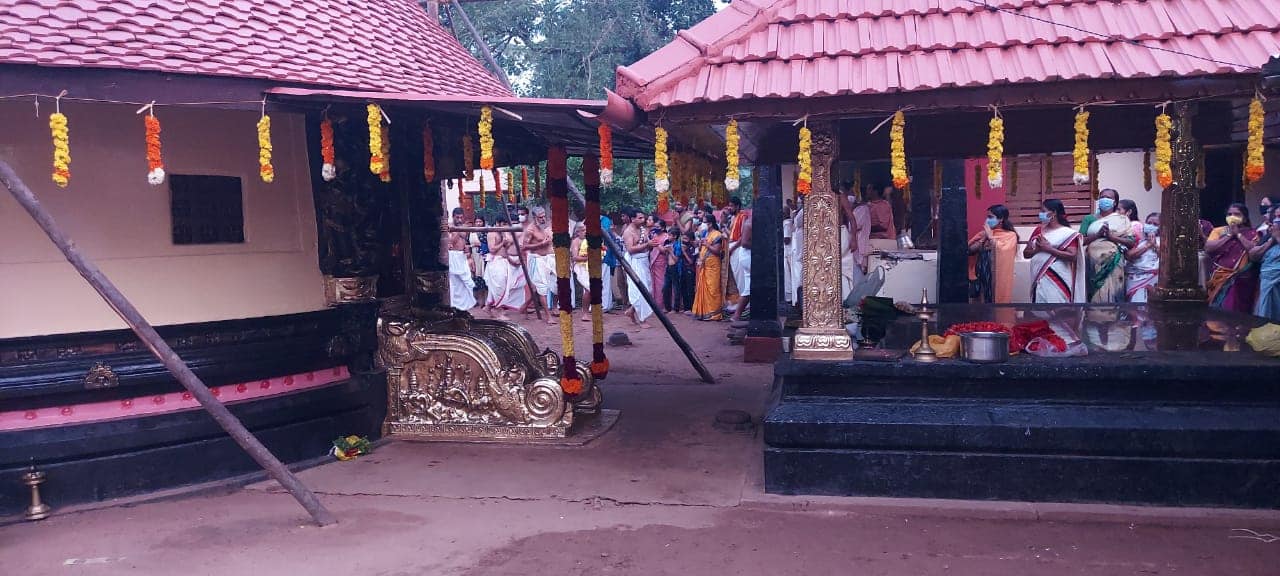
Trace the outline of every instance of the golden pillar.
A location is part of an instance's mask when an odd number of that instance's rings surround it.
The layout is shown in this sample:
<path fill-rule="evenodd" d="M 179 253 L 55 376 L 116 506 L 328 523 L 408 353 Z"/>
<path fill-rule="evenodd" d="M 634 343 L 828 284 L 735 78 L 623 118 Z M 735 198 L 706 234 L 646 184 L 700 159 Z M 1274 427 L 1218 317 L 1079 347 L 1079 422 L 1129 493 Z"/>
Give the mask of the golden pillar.
<path fill-rule="evenodd" d="M 831 169 L 838 156 L 837 125 L 830 121 L 810 121 L 809 126 L 812 133 L 812 190 L 805 198 L 803 221 L 803 322 L 794 339 L 792 357 L 803 360 L 850 360 L 852 356 L 851 338 L 843 325 L 843 314 L 841 298 L 841 250 L 839 205 L 832 186 Z"/>
<path fill-rule="evenodd" d="M 1199 148 L 1192 131 L 1193 120 L 1196 113 L 1196 104 L 1184 103 L 1174 104 L 1172 145 L 1173 151 L 1172 164 L 1173 184 L 1164 190 L 1161 209 L 1161 236 L 1159 281 L 1156 291 L 1156 299 L 1165 302 L 1206 303 L 1206 296 L 1199 279 L 1199 252 L 1203 242 L 1199 223 L 1200 215 L 1200 191 L 1196 184 Z"/>

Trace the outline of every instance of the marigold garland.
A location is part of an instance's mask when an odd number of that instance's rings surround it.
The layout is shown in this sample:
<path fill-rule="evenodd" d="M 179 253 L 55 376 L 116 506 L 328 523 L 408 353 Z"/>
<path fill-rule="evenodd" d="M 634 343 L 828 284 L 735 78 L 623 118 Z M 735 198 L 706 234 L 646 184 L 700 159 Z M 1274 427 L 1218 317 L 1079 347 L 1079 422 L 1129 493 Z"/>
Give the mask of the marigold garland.
<path fill-rule="evenodd" d="M 507 177 L 507 185 L 508 199 L 509 203 L 513 204 L 517 202 L 517 198 L 515 182 L 515 174 L 513 169 L 508 169 L 506 173 Z"/>
<path fill-rule="evenodd" d="M 612 185 L 614 177 L 614 159 L 612 145 L 612 135 L 610 126 L 602 121 L 598 127 L 599 145 L 599 178 L 602 185 Z"/>
<path fill-rule="evenodd" d="M 1172 120 L 1168 114 L 1162 113 L 1155 118 L 1156 135 L 1154 144 L 1155 150 L 1155 167 L 1156 179 L 1162 188 L 1167 188 L 1172 184 L 1173 180 L 1171 165 L 1172 154 L 1171 139 Z"/>
<path fill-rule="evenodd" d="M 669 162 L 667 146 L 668 140 L 668 134 L 666 130 L 660 126 L 655 129 L 654 183 L 656 191 L 661 192 L 668 190 L 670 186 Z"/>
<path fill-rule="evenodd" d="M 492 109 L 488 106 L 482 106 L 479 119 L 478 128 L 480 144 L 480 167 L 484 170 L 492 170 L 494 167 L 494 141 L 492 133 L 493 120 L 492 119 Z"/>
<path fill-rule="evenodd" d="M 989 123 L 988 155 L 987 178 L 990 188 L 995 189 L 1003 186 L 1004 122 L 998 113 L 992 117 Z"/>
<path fill-rule="evenodd" d="M 490 170 L 493 176 L 495 189 L 495 198 L 500 204 L 504 200 L 503 196 L 504 192 L 502 185 L 503 183 L 500 171 L 495 168 Z"/>
<path fill-rule="evenodd" d="M 144 117 L 145 129 L 146 155 L 148 166 L 147 181 L 152 185 L 159 185 L 164 182 L 165 176 L 160 138 L 161 128 L 160 122 L 152 113 Z"/>
<path fill-rule="evenodd" d="M 469 133 L 463 136 L 462 144 L 464 159 L 464 170 L 466 178 L 470 179 L 474 177 L 473 173 L 475 169 L 474 160 L 474 151 L 472 139 Z"/>
<path fill-rule="evenodd" d="M 1255 97 L 1251 102 L 1249 108 L 1247 150 L 1245 166 L 1245 184 L 1252 184 L 1261 179 L 1265 173 L 1264 148 L 1263 142 L 1265 125 L 1265 110 L 1261 98 Z"/>
<path fill-rule="evenodd" d="M 1074 126 L 1073 171 L 1073 180 L 1076 185 L 1082 185 L 1090 182 L 1090 152 L 1088 142 L 1089 134 L 1088 121 L 1091 113 L 1081 107 L 1075 115 Z"/>
<path fill-rule="evenodd" d="M 552 243 L 554 249 L 557 284 L 557 293 L 561 295 L 559 316 L 563 352 L 561 382 L 562 389 L 569 397 L 583 392 L 583 382 L 577 371 L 574 350 L 572 313 L 573 309 L 572 298 L 568 297 L 572 288 L 570 277 L 571 264 L 569 251 L 570 237 L 568 230 L 568 195 L 566 153 L 563 147 L 553 146 L 548 150 L 548 193 L 551 209 Z"/>
<path fill-rule="evenodd" d="M 893 115 L 890 133 L 891 155 L 891 174 L 894 187 L 904 189 L 909 181 L 906 165 L 905 142 L 904 134 L 905 130 L 905 117 L 903 111 L 898 111 Z"/>
<path fill-rule="evenodd" d="M 429 183 L 435 181 L 436 175 L 436 168 L 434 154 L 434 136 L 431 128 L 429 124 L 424 124 L 422 136 L 424 155 L 424 178 Z"/>
<path fill-rule="evenodd" d="M 1144 150 L 1144 154 L 1142 163 L 1143 167 L 1143 186 L 1145 191 L 1150 191 L 1152 187 L 1152 158 L 1150 150 Z"/>
<path fill-rule="evenodd" d="M 590 365 L 590 372 L 596 380 L 602 380 L 608 375 L 609 363 L 604 350 L 602 257 L 603 253 L 603 236 L 600 204 L 601 182 L 593 176 L 597 173 L 594 166 L 596 159 L 590 155 L 583 157 L 583 166 L 586 238 L 588 248 L 587 265 L 589 278 L 588 287 L 589 292 L 588 301 L 591 307 L 592 331 L 592 361 Z"/>
<path fill-rule="evenodd" d="M 370 159 L 369 166 L 370 172 L 376 175 L 381 174 L 384 168 L 383 146 L 382 119 L 382 111 L 377 104 L 369 103 L 367 107 L 367 120 L 369 135 L 369 147 Z"/>
<path fill-rule="evenodd" d="M 736 191 L 740 185 L 739 152 L 739 138 L 738 124 L 735 119 L 731 119 L 727 125 L 725 133 L 726 153 L 726 175 L 724 181 L 725 187 L 729 192 Z"/>
<path fill-rule="evenodd" d="M 270 117 L 264 114 L 257 123 L 257 131 L 259 151 L 260 176 L 263 182 L 270 183 L 274 181 L 274 169 L 272 165 L 272 146 L 270 129 L 271 123 Z"/>
<path fill-rule="evenodd" d="M 391 157 L 390 146 L 391 144 L 389 135 L 384 133 L 381 142 L 381 147 L 382 169 L 378 174 L 379 180 L 385 183 L 391 181 L 391 170 L 390 165 Z"/>
<path fill-rule="evenodd" d="M 58 186 L 64 188 L 68 186 L 70 177 L 69 166 L 71 159 L 69 149 L 69 135 L 68 120 L 66 116 L 60 112 L 56 112 L 49 117 L 49 125 L 51 130 L 53 146 L 53 163 L 52 180 Z"/>
<path fill-rule="evenodd" d="M 322 165 L 321 176 L 324 181 L 332 181 L 336 176 L 335 154 L 334 147 L 334 135 L 332 121 L 327 115 L 322 120 L 320 127 L 320 138 Z"/>
<path fill-rule="evenodd" d="M 529 197 L 529 175 L 528 168 L 522 165 L 521 170 L 521 200 L 527 200 Z"/>
<path fill-rule="evenodd" d="M 812 164 L 811 155 L 812 137 L 811 132 L 806 126 L 802 126 L 799 131 L 799 149 L 797 158 L 798 166 L 796 185 L 796 189 L 799 194 L 804 195 L 808 194 L 811 190 L 812 174 Z"/>

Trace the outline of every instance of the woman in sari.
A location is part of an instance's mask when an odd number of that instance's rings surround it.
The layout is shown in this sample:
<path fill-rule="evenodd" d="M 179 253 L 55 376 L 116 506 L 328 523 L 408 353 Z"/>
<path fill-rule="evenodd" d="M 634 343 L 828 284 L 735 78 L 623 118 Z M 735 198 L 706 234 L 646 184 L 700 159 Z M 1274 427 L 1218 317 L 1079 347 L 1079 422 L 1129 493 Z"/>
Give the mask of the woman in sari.
<path fill-rule="evenodd" d="M 1124 265 L 1124 250 L 1136 243 L 1130 235 L 1132 227 L 1130 216 L 1120 210 L 1118 194 L 1114 189 L 1101 190 L 1097 205 L 1097 213 L 1084 218 L 1080 228 L 1086 252 L 1088 303 L 1115 303 L 1123 301 L 1125 292 Z"/>
<path fill-rule="evenodd" d="M 651 228 L 650 235 L 652 248 L 650 252 L 650 274 L 656 308 L 670 312 L 670 302 L 666 301 L 664 297 L 666 278 L 670 255 L 672 251 L 671 238 L 666 228 L 663 224 L 663 220 L 655 215 L 650 220 L 657 224 Z"/>
<path fill-rule="evenodd" d="M 571 241 L 570 252 L 572 263 L 572 272 L 582 290 L 582 322 L 591 322 L 590 293 L 590 280 L 587 262 L 588 258 L 588 244 L 585 239 L 586 225 L 578 224 L 575 228 Z"/>
<path fill-rule="evenodd" d="M 1247 206 L 1242 203 L 1232 203 L 1228 209 L 1226 218 L 1227 226 L 1215 228 L 1206 240 L 1205 251 L 1214 266 L 1207 284 L 1210 307 L 1249 314 L 1254 312 L 1259 280 L 1257 267 L 1250 261 L 1248 251 L 1257 245 L 1258 232 L 1250 225 Z"/>
<path fill-rule="evenodd" d="M 1260 289 L 1255 314 L 1273 321 L 1280 321 L 1280 219 L 1273 219 L 1265 232 L 1266 236 L 1257 246 L 1250 250 L 1250 259 L 1260 264 Z"/>
<path fill-rule="evenodd" d="M 1043 202 L 1044 211 L 1039 214 L 1041 225 L 1032 234 L 1024 251 L 1024 257 L 1030 259 L 1033 275 L 1031 298 L 1032 303 L 1073 303 L 1079 301 L 1081 288 L 1079 280 L 1079 245 L 1081 236 L 1071 228 L 1063 203 L 1055 198 Z"/>
<path fill-rule="evenodd" d="M 987 213 L 983 228 L 969 240 L 969 278 L 975 289 L 970 292 L 977 301 L 985 303 L 1012 303 L 1014 275 L 1014 266 L 1019 238 L 1013 226 L 1009 221 L 1009 211 L 1005 206 L 997 204 L 990 207 Z"/>
<path fill-rule="evenodd" d="M 1126 253 L 1126 296 L 1128 301 L 1134 303 L 1145 303 L 1149 301 L 1149 292 L 1157 285 L 1160 259 L 1158 253 L 1160 216 L 1158 212 L 1148 215 L 1138 232 L 1138 243 Z"/>
<path fill-rule="evenodd" d="M 699 242 L 700 249 L 696 269 L 696 293 L 694 298 L 693 311 L 694 318 L 700 320 L 722 320 L 724 313 L 724 303 L 721 285 L 721 259 L 725 249 L 725 236 L 720 232 L 718 224 L 714 218 L 708 220 L 706 237 Z"/>

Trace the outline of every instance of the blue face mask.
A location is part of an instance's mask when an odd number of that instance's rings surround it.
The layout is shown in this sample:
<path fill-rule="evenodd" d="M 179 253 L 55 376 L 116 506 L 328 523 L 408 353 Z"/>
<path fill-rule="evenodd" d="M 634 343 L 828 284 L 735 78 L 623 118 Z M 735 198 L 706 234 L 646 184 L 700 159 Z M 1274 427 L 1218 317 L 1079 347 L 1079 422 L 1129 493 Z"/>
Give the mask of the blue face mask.
<path fill-rule="evenodd" d="M 1097 202 L 1097 207 L 1100 212 L 1104 212 L 1112 210 L 1115 206 L 1115 200 L 1106 197 L 1100 198 Z"/>
<path fill-rule="evenodd" d="M 1157 234 L 1158 230 L 1158 226 L 1149 223 L 1143 225 L 1143 233 L 1149 236 L 1153 236 Z"/>
<path fill-rule="evenodd" d="M 999 223 L 998 219 L 994 217 L 988 217 L 986 220 L 986 226 L 993 229 L 997 227 Z"/>
<path fill-rule="evenodd" d="M 1043 224 L 1047 224 L 1051 219 L 1051 213 L 1043 211 L 1038 214 L 1039 221 Z"/>

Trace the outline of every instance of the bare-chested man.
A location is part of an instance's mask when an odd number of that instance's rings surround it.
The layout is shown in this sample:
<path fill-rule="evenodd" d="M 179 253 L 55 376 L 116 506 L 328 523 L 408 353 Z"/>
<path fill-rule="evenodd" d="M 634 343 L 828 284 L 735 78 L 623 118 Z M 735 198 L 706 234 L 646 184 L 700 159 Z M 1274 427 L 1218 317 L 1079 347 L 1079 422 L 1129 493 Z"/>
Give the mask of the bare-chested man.
<path fill-rule="evenodd" d="M 623 246 L 626 253 L 625 257 L 642 284 L 652 293 L 652 285 L 649 253 L 652 247 L 646 228 L 647 218 L 643 210 L 631 210 L 632 217 L 623 234 Z M 634 322 L 645 328 L 649 327 L 646 321 L 653 313 L 652 309 L 641 294 L 634 281 L 628 279 L 628 292 L 632 295 L 630 308 L 628 314 Z"/>
<path fill-rule="evenodd" d="M 450 231 L 448 235 L 448 242 L 450 293 L 450 305 L 456 309 L 466 312 L 476 306 L 476 301 L 474 292 L 475 284 L 472 274 L 471 264 L 467 256 L 467 232 Z M 463 208 L 455 208 L 452 213 L 452 221 L 454 226 L 465 226 L 464 213 Z"/>
<path fill-rule="evenodd" d="M 548 324 L 554 324 L 557 316 L 554 312 L 554 304 L 556 288 L 555 259 L 552 244 L 552 234 L 545 209 L 541 207 L 535 207 L 532 212 L 532 217 L 525 222 L 521 243 L 526 256 L 526 261 L 531 280 L 533 284 L 532 288 L 545 304 L 548 315 L 546 320 Z"/>
<path fill-rule="evenodd" d="M 527 283 L 522 272 L 517 248 L 511 232 L 488 232 L 489 260 L 485 270 L 485 282 L 489 288 L 486 304 L 490 314 L 502 320 L 508 320 L 507 312 L 524 310 L 527 300 L 526 289 Z M 498 217 L 495 227 L 508 227 L 509 223 L 505 217 Z"/>

